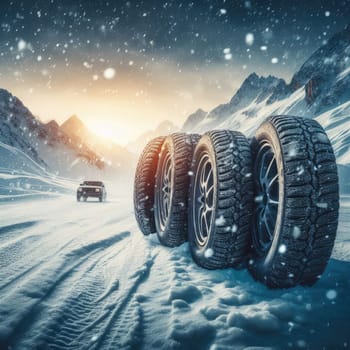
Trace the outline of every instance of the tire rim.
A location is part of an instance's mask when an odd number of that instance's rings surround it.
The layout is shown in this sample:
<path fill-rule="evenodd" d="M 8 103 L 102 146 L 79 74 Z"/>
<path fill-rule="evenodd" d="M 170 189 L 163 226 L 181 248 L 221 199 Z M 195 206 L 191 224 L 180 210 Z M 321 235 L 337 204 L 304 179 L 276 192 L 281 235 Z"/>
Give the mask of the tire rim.
<path fill-rule="evenodd" d="M 170 211 L 172 191 L 172 164 L 171 155 L 168 150 L 165 155 L 164 161 L 162 163 L 161 174 L 161 183 L 160 190 L 157 191 L 157 203 L 158 211 L 157 209 L 158 216 L 158 220 L 161 231 L 164 231 L 169 215 Z"/>
<path fill-rule="evenodd" d="M 258 250 L 265 252 L 269 250 L 273 241 L 277 217 L 279 202 L 279 179 L 276 158 L 274 151 L 271 145 L 268 141 L 264 140 L 259 143 L 258 152 L 255 165 L 254 173 L 257 191 L 257 195 L 255 199 L 256 204 L 255 211 L 255 233 L 253 236 L 253 241 Z"/>
<path fill-rule="evenodd" d="M 192 206 L 194 222 L 194 231 L 196 240 L 200 246 L 204 246 L 207 242 L 211 231 L 213 218 L 214 189 L 214 183 L 213 168 L 208 154 L 204 153 L 200 159 L 195 177 L 194 188 L 194 202 Z"/>

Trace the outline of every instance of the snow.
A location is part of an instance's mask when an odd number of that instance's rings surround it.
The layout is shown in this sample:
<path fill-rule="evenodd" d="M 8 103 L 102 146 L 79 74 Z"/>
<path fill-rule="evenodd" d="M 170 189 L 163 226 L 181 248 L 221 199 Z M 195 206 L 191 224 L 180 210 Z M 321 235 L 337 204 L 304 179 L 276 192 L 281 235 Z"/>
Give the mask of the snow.
<path fill-rule="evenodd" d="M 286 245 L 282 244 L 281 244 L 278 249 L 278 251 L 280 254 L 284 254 L 287 250 L 287 249 Z"/>
<path fill-rule="evenodd" d="M 327 290 L 326 297 L 330 300 L 332 300 L 336 298 L 337 296 L 337 292 L 334 290 L 329 290 L 328 292 Z"/>
<path fill-rule="evenodd" d="M 281 348 L 297 348 L 302 345 L 307 348 L 340 348 L 349 342 L 348 328 L 350 311 L 350 242 L 348 238 L 350 211 L 350 196 L 342 196 L 339 231 L 333 255 L 325 273 L 314 287 L 308 288 L 299 287 L 287 290 L 270 290 L 254 280 L 246 270 L 237 271 L 232 269 L 209 271 L 199 267 L 192 260 L 187 243 L 173 249 L 160 246 L 156 235 L 143 236 L 137 227 L 132 210 L 132 181 L 116 188 L 114 183 L 107 184 L 108 202 L 76 202 L 74 192 L 58 193 L 53 197 L 43 193 L 41 197 L 29 200 L 14 196 L 14 201 L 1 202 L 0 247 L 0 344 L 17 349 L 41 347 L 56 348 L 101 348 L 218 349 L 275 348 L 276 344 Z M 10 180 L 17 175 L 1 171 L 1 180 Z M 38 175 L 33 174 L 28 183 L 34 186 L 34 177 L 45 177 L 35 168 Z M 208 249 L 204 256 L 209 256 L 213 253 Z M 293 232 L 300 233 L 300 228 L 294 228 Z"/>
<path fill-rule="evenodd" d="M 214 254 L 214 253 L 213 249 L 209 248 L 205 250 L 204 255 L 206 258 L 209 258 L 213 256 Z"/>
<path fill-rule="evenodd" d="M 226 221 L 223 215 L 220 215 L 217 219 L 216 217 L 215 224 L 217 226 L 224 226 Z"/>
<path fill-rule="evenodd" d="M 245 41 L 248 46 L 252 46 L 254 42 L 254 34 L 252 33 L 247 33 L 245 37 Z"/>
<path fill-rule="evenodd" d="M 22 39 L 21 38 L 18 42 L 17 48 L 18 46 L 18 51 L 22 51 L 26 49 L 27 45 L 27 43 Z"/>
<path fill-rule="evenodd" d="M 110 67 L 106 69 L 105 69 L 103 73 L 103 74 L 105 78 L 105 79 L 109 80 L 114 78 L 116 73 L 115 69 Z"/>
<path fill-rule="evenodd" d="M 288 115 L 303 116 L 306 118 L 313 118 L 323 126 L 330 140 L 339 166 L 344 166 L 343 168 L 339 168 L 340 180 L 342 191 L 350 192 L 350 188 L 348 184 L 348 179 L 350 175 L 350 101 L 347 100 L 326 110 L 317 110 L 317 106 L 309 106 L 305 99 L 305 92 L 304 85 L 283 99 L 278 99 L 272 103 L 268 103 L 270 95 L 259 101 L 259 95 L 251 100 L 247 99 L 248 103 L 244 100 L 239 102 L 239 108 L 232 113 L 227 112 L 227 104 L 219 106 L 211 112 L 207 113 L 206 117 L 192 126 L 191 131 L 202 133 L 212 129 L 226 129 L 237 130 L 243 133 L 248 137 L 252 137 L 260 124 L 268 117 L 274 115 Z M 345 81 L 349 76 L 349 67 L 345 67 L 336 77 L 336 81 Z M 298 144 L 290 143 L 289 156 L 294 158 L 298 153 Z M 298 171 L 301 175 L 303 171 L 301 167 Z M 245 95 L 249 95 L 249 91 Z"/>
<path fill-rule="evenodd" d="M 300 237 L 301 233 L 301 231 L 299 227 L 295 226 L 293 228 L 292 235 L 294 239 L 298 239 Z"/>

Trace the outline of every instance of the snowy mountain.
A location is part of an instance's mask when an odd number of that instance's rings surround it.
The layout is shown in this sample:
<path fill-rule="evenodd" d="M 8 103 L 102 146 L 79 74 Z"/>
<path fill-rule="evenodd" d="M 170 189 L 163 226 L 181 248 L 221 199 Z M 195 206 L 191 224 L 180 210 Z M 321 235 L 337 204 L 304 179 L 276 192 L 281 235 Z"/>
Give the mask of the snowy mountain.
<path fill-rule="evenodd" d="M 140 136 L 134 141 L 128 144 L 127 147 L 130 151 L 139 154 L 147 143 L 149 141 L 154 138 L 158 136 L 166 135 L 179 131 L 179 128 L 172 123 L 171 121 L 166 120 L 162 122 L 153 130 L 151 130 L 147 131 Z"/>
<path fill-rule="evenodd" d="M 218 106 L 208 113 L 202 114 L 197 118 L 190 115 L 183 126 L 184 131 L 203 132 L 212 129 L 227 129 L 240 130 L 248 136 L 252 136 L 258 125 L 268 116 L 277 114 L 296 115 L 314 118 L 321 123 L 326 130 L 334 147 L 341 174 L 350 174 L 350 40 L 350 26 L 347 26 L 344 30 L 336 34 L 324 45 L 311 55 L 294 75 L 288 85 L 284 80 L 273 77 L 260 77 L 253 73 L 247 78 L 229 102 Z M 349 189 L 350 185 L 342 183 Z"/>
<path fill-rule="evenodd" d="M 84 143 L 90 148 L 102 156 L 102 160 L 108 164 L 118 168 L 127 168 L 132 164 L 136 163 L 136 155 L 132 153 L 125 148 L 118 145 L 110 140 L 104 139 L 98 136 L 88 129 L 85 125 L 77 116 L 73 115 L 64 122 L 61 126 L 61 130 L 62 130 L 73 139 L 79 140 L 80 143 Z"/>
<path fill-rule="evenodd" d="M 133 160 L 130 153 L 120 147 L 115 146 L 110 148 L 106 151 L 107 146 L 99 148 L 92 144 L 92 140 L 97 138 L 91 133 L 88 135 L 79 134 L 79 127 L 76 132 L 74 126 L 67 122 L 61 127 L 54 120 L 47 123 L 44 123 L 37 119 L 30 111 L 20 100 L 5 89 L 0 89 L 0 142 L 6 145 L 14 147 L 25 154 L 31 159 L 46 170 L 57 175 L 75 178 L 107 176 L 110 173 L 121 172 L 120 168 L 127 169 Z M 0 163 L 0 168 L 11 167 L 11 162 L 2 157 Z M 108 159 L 114 154 L 113 161 Z M 84 129 L 85 131 L 85 126 L 79 121 Z M 15 153 L 11 154 L 15 157 Z"/>
<path fill-rule="evenodd" d="M 199 109 L 188 117 L 183 126 L 183 130 L 188 131 L 195 129 L 200 125 L 204 125 L 207 130 L 215 128 L 217 124 L 222 122 L 231 117 L 235 113 L 249 106 L 254 100 L 258 103 L 263 101 L 267 104 L 270 104 L 285 97 L 288 93 L 289 89 L 285 81 L 270 75 L 267 77 L 260 77 L 255 73 L 251 73 L 244 81 L 236 93 L 229 102 L 218 106 L 208 113 L 200 109 Z"/>
<path fill-rule="evenodd" d="M 37 151 L 33 144 L 33 140 L 31 140 L 32 132 L 39 128 L 43 129 L 46 127 L 40 124 L 36 118 L 31 113 L 23 104 L 20 100 L 13 96 L 7 91 L 3 89 L 0 89 L 0 141 L 1 141 L 8 145 L 13 146 L 23 151 L 27 154 L 34 160 L 40 164 L 45 165 L 42 159 L 39 158 Z"/>
<path fill-rule="evenodd" d="M 198 124 L 202 121 L 204 120 L 208 113 L 202 109 L 200 107 L 199 109 L 190 115 L 188 117 L 183 125 L 182 130 L 186 131 L 190 131 L 191 130 Z"/>

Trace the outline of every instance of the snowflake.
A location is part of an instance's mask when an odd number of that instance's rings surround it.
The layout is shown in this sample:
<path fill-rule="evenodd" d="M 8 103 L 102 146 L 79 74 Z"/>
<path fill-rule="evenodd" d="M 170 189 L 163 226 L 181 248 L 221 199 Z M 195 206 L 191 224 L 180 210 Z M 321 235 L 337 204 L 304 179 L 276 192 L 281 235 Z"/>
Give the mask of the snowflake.
<path fill-rule="evenodd" d="M 254 35 L 251 33 L 247 33 L 245 37 L 245 41 L 248 46 L 252 46 L 254 42 Z"/>
<path fill-rule="evenodd" d="M 226 220 L 225 219 L 222 214 L 220 217 L 215 220 L 215 224 L 218 226 L 222 226 L 224 225 Z"/>
<path fill-rule="evenodd" d="M 295 226 L 293 228 L 292 234 L 294 239 L 298 239 L 300 236 L 301 235 L 301 231 L 299 227 Z"/>
<path fill-rule="evenodd" d="M 109 79 L 107 80 L 113 79 L 116 73 L 115 69 L 113 68 L 108 68 L 104 70 L 103 74 L 105 79 Z"/>
<path fill-rule="evenodd" d="M 280 253 L 283 254 L 287 251 L 287 249 L 286 245 L 282 244 L 279 246 L 278 252 Z"/>
<path fill-rule="evenodd" d="M 324 202 L 318 202 L 320 203 L 316 203 L 316 206 L 319 208 L 327 209 L 328 208 L 328 204 Z"/>
<path fill-rule="evenodd" d="M 331 289 L 332 290 L 328 290 L 326 294 L 327 299 L 332 300 L 334 300 L 337 296 L 337 292 L 335 290 Z"/>
<path fill-rule="evenodd" d="M 22 51 L 26 49 L 27 47 L 27 43 L 22 39 L 21 38 L 18 42 L 17 46 L 18 50 L 18 51 Z"/>
<path fill-rule="evenodd" d="M 209 258 L 213 256 L 214 254 L 214 253 L 213 249 L 209 248 L 205 250 L 204 255 L 206 258 Z"/>

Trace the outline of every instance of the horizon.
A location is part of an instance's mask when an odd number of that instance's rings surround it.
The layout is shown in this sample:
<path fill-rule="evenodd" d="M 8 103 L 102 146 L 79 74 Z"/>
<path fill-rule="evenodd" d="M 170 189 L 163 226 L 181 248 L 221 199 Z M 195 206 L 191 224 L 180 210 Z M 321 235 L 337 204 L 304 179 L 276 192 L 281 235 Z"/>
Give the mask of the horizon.
<path fill-rule="evenodd" d="M 295 72 L 311 54 L 348 23 L 350 8 L 345 2 L 320 1 L 292 6 L 286 1 L 245 1 L 229 4 L 224 1 L 194 3 L 188 2 L 177 4 L 171 1 L 165 4 L 155 0 L 148 4 L 97 4 L 89 0 L 78 5 L 64 0 L 64 5 L 39 1 L 34 2 L 33 9 L 26 8 L 29 4 L 14 4 L 8 8 L 0 4 L 2 12 L 2 31 L 9 37 L 0 42 L 0 77 L 1 85 L 23 101 L 33 114 L 45 122 L 56 120 L 60 125 L 73 114 L 77 115 L 87 127 L 97 134 L 124 146 L 133 141 L 143 133 L 156 128 L 161 121 L 170 120 L 174 125 L 181 127 L 187 116 L 201 108 L 207 112 L 230 99 L 247 76 L 254 72 L 261 76 L 272 75 L 289 81 Z M 51 24 L 50 17 L 57 13 L 57 19 Z"/>

